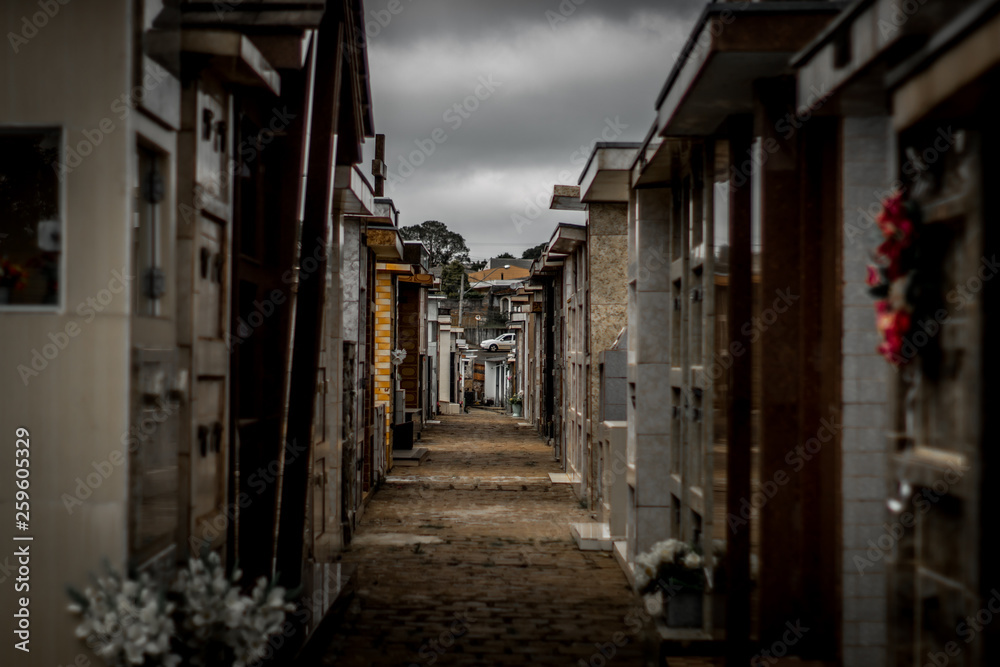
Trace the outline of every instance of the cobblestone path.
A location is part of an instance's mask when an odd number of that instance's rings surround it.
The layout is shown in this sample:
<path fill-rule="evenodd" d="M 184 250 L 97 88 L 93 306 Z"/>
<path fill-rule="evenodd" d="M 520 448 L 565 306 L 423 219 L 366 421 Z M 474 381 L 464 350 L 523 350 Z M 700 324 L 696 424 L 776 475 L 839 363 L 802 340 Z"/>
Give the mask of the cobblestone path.
<path fill-rule="evenodd" d="M 548 446 L 529 428 L 517 427 L 517 419 L 475 408 L 468 414 L 441 417 L 441 423 L 428 428 L 419 444 L 428 447 L 431 458 L 420 467 L 396 467 L 370 504 L 344 562 L 358 564 L 356 597 L 331 637 L 322 665 L 391 665 L 642 665 L 643 607 L 630 590 L 621 569 L 608 553 L 579 551 L 570 537 L 569 523 L 590 518 L 567 485 L 552 485 L 547 473 L 561 471 Z"/>

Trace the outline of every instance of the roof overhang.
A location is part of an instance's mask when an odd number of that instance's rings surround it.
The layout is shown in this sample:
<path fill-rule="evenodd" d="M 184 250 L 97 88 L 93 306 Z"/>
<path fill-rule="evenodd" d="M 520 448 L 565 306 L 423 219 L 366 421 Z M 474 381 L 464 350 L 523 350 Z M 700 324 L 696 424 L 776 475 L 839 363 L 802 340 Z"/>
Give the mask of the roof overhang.
<path fill-rule="evenodd" d="M 266 34 L 253 34 L 249 37 L 257 47 L 272 65 L 277 68 L 299 70 L 305 66 L 311 44 L 315 34 L 314 30 L 311 29 L 299 32 Z"/>
<path fill-rule="evenodd" d="M 396 274 L 403 276 L 414 276 L 414 268 L 411 264 L 388 262 L 378 262 L 376 265 L 376 270 L 382 272 Z"/>
<path fill-rule="evenodd" d="M 368 216 L 374 212 L 374 196 L 372 188 L 363 174 L 356 166 L 339 165 L 335 167 L 334 182 L 334 193 L 335 201 L 342 213 L 347 214 Z"/>
<path fill-rule="evenodd" d="M 406 261 L 420 268 L 422 273 L 426 273 L 430 275 L 426 268 L 429 264 L 429 253 L 426 247 L 420 239 L 403 240 L 404 250 L 404 257 Z"/>
<path fill-rule="evenodd" d="M 403 259 L 404 251 L 402 241 L 398 230 L 394 227 L 369 222 L 367 233 L 367 245 L 375 254 L 377 260 L 382 261 L 397 262 Z"/>
<path fill-rule="evenodd" d="M 397 227 L 399 213 L 394 204 L 392 198 L 375 198 L 373 212 L 371 220 L 372 223 Z"/>
<path fill-rule="evenodd" d="M 791 59 L 791 63 L 798 71 L 798 107 L 815 107 L 817 100 L 824 100 L 822 112 L 852 115 L 885 114 L 890 111 L 886 80 L 891 64 L 903 61 L 926 43 L 930 34 L 942 32 L 941 28 L 964 10 L 974 11 L 977 6 L 995 6 L 996 2 L 956 2 L 949 0 L 921 0 L 918 11 L 901 14 L 898 0 L 857 0 L 844 11 Z"/>
<path fill-rule="evenodd" d="M 632 142 L 597 142 L 579 178 L 580 200 L 585 203 L 602 202 L 628 202 L 630 193 L 630 169 L 641 144 Z"/>
<path fill-rule="evenodd" d="M 162 59 L 176 53 L 178 47 L 185 58 L 196 58 L 204 60 L 209 68 L 229 82 L 246 86 L 266 88 L 276 95 L 281 95 L 281 79 L 273 64 L 269 62 L 249 37 L 237 31 L 214 29 L 182 29 L 179 34 L 175 31 L 163 30 L 149 30 L 145 36 L 148 53 L 155 58 Z"/>
<path fill-rule="evenodd" d="M 972 92 L 966 105 L 987 107 L 989 82 L 976 86 L 976 82 L 1000 65 L 1000 3 L 980 1 L 946 25 L 919 51 L 888 74 L 887 83 L 893 95 L 893 122 L 897 131 L 902 131 L 920 121 L 933 112 L 945 115 L 954 114 L 956 110 L 948 108 L 948 100 L 963 90 Z"/>
<path fill-rule="evenodd" d="M 558 255 L 546 253 L 534 271 L 533 276 L 544 277 L 548 277 L 558 273 L 565 264 L 564 259 L 565 255 Z"/>
<path fill-rule="evenodd" d="M 657 122 L 660 137 L 712 136 L 730 115 L 751 113 L 754 108 L 754 81 L 792 73 L 789 60 L 827 25 L 848 4 L 844 2 L 786 1 L 752 3 L 712 3 L 706 7 L 666 82 L 657 102 Z"/>
<path fill-rule="evenodd" d="M 180 0 L 177 4 L 184 25 L 231 26 L 264 28 L 269 27 L 292 28 L 317 28 L 326 10 L 326 0 L 231 0 L 225 3 L 208 0 Z"/>
<path fill-rule="evenodd" d="M 579 225 L 574 225 L 566 223 L 559 223 L 552 237 L 544 256 L 546 263 L 551 258 L 554 260 L 571 253 L 580 245 L 586 242 L 587 232 L 586 227 Z"/>
<path fill-rule="evenodd" d="M 549 209 L 554 210 L 581 211 L 586 210 L 586 205 L 580 201 L 580 187 L 577 185 L 554 185 Z"/>
<path fill-rule="evenodd" d="M 434 279 L 433 275 L 424 273 L 415 273 L 411 276 L 404 276 L 399 278 L 400 282 L 416 284 L 421 287 L 428 288 L 432 288 L 434 285 Z M 412 268 L 417 269 L 417 266 Z"/>
<path fill-rule="evenodd" d="M 675 169 L 675 163 L 689 141 L 680 139 L 658 139 L 649 143 L 640 154 L 633 166 L 631 175 L 633 187 L 646 187 L 671 183 Z"/>

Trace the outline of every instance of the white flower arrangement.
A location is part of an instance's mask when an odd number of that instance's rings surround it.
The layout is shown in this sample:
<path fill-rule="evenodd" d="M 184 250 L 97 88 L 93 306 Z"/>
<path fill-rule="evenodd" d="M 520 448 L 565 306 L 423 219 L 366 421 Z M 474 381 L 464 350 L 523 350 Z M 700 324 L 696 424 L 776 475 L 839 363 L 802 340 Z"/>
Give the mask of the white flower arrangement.
<path fill-rule="evenodd" d="M 286 613 L 294 610 L 285 589 L 261 576 L 249 596 L 242 593 L 239 584 L 243 572 L 236 568 L 228 577 L 217 553 L 213 552 L 204 558 L 192 558 L 186 568 L 180 571 L 171 589 L 173 601 L 168 601 L 166 593 L 144 572 L 138 580 L 124 579 L 109 570 L 109 577 L 97 580 L 97 589 L 87 588 L 82 594 L 70 588 L 70 595 L 74 602 L 68 609 L 84 618 L 76 632 L 109 666 L 122 667 L 133 665 L 173 667 L 180 664 L 246 667 L 264 658 L 269 640 L 283 631 Z"/>
<path fill-rule="evenodd" d="M 637 556 L 635 560 L 635 577 L 637 589 L 645 593 L 652 593 L 658 588 L 667 586 L 701 590 L 705 587 L 705 574 L 703 570 L 705 559 L 694 546 L 676 539 L 669 539 L 654 544 L 650 550 Z"/>
<path fill-rule="evenodd" d="M 119 667 L 131 665 L 163 666 L 172 667 L 181 663 L 181 657 L 173 652 L 171 641 L 175 628 L 172 616 L 174 604 L 167 601 L 157 585 L 146 572 L 136 580 L 124 579 L 108 568 L 108 576 L 95 579 L 93 587 L 86 588 L 82 593 L 70 587 L 69 594 L 74 601 L 68 609 L 84 619 L 76 629 L 76 637 L 86 640 L 87 645 L 108 665 Z"/>
<path fill-rule="evenodd" d="M 238 584 L 243 572 L 236 568 L 228 578 L 217 553 L 211 552 L 205 560 L 192 558 L 187 569 L 181 570 L 174 590 L 180 594 L 181 602 L 178 609 L 182 618 L 181 625 L 183 640 L 193 655 L 192 664 L 215 665 L 219 655 L 226 655 L 227 664 L 242 667 L 258 662 L 264 655 L 269 639 L 282 631 L 286 613 L 295 609 L 294 605 L 286 602 L 285 588 L 268 583 L 265 577 L 259 577 L 250 596 L 243 595 Z M 232 662 L 227 661 L 231 650 Z"/>

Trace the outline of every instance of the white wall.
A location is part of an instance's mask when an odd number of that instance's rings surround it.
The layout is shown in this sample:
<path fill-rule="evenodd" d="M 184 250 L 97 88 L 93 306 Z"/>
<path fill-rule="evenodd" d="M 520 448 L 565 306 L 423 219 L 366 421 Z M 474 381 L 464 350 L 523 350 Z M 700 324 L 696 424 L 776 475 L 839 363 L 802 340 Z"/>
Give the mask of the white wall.
<path fill-rule="evenodd" d="M 61 281 L 64 307 L 56 313 L 0 313 L 0 368 L 5 375 L 0 384 L 0 418 L 6 453 L 0 464 L 0 514 L 13 518 L 14 427 L 26 427 L 31 433 L 30 531 L 32 535 L 30 597 L 31 628 L 30 653 L 15 652 L 10 631 L 15 598 L 11 575 L 0 572 L 4 594 L 0 596 L 0 611 L 9 629 L 0 648 L 0 665 L 70 665 L 84 648 L 74 635 L 75 619 L 66 612 L 65 584 L 86 585 L 88 572 L 97 570 L 105 556 L 120 567 L 126 558 L 127 465 L 116 465 L 89 490 L 81 485 L 112 452 L 128 451 L 121 442 L 129 427 L 130 319 L 129 290 L 117 294 L 92 318 L 78 314 L 77 307 L 108 289 L 115 271 L 130 272 L 131 173 L 134 137 L 130 120 L 122 121 L 110 109 L 115 100 L 131 89 L 131 3 L 125 0 L 55 3 L 59 10 L 15 53 L 6 38 L 0 59 L 0 125 L 62 126 L 65 143 L 78 144 L 106 118 L 115 126 L 63 181 L 62 219 L 66 274 Z M 30 364 L 33 350 L 40 350 L 72 322 L 80 330 L 39 374 L 23 383 L 16 367 Z M 24 22 L 40 12 L 37 0 L 9 0 L 0 4 L 0 33 L 22 33 Z M 91 494 L 69 512 L 62 502 L 80 487 Z M 0 556 L 0 563 L 12 562 L 12 547 Z"/>

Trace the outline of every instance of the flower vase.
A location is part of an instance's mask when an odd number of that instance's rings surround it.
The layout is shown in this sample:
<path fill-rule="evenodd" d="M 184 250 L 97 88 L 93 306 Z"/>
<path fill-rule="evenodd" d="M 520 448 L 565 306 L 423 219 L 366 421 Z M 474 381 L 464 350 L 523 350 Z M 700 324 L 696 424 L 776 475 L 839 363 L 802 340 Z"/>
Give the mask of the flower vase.
<path fill-rule="evenodd" d="M 522 403 L 512 403 L 512 415 L 515 417 L 522 417 Z"/>
<path fill-rule="evenodd" d="M 10 288 L 6 287 L 0 287 L 0 304 L 9 304 L 10 294 Z"/>
<path fill-rule="evenodd" d="M 668 599 L 665 604 L 666 626 L 676 628 L 701 628 L 703 623 L 703 593 L 699 590 L 684 589 Z"/>

